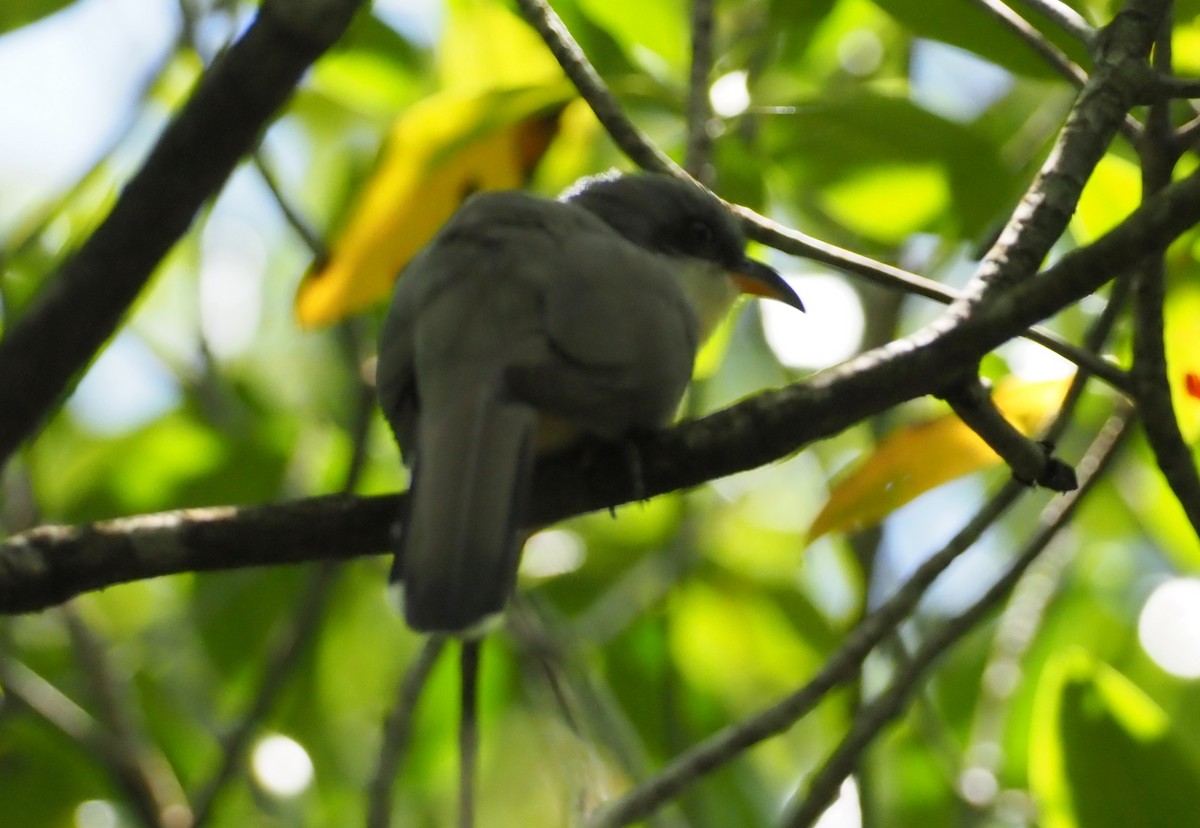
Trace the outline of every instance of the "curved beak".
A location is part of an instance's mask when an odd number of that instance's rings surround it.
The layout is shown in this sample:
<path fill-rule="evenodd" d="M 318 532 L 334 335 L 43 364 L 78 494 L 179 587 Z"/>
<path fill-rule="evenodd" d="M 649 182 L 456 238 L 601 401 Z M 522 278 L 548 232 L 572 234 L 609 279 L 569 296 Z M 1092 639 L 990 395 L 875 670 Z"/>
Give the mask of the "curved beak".
<path fill-rule="evenodd" d="M 729 274 L 735 284 L 743 293 L 772 299 L 782 302 L 803 312 L 805 308 L 800 298 L 776 270 L 761 262 L 747 257 Z"/>

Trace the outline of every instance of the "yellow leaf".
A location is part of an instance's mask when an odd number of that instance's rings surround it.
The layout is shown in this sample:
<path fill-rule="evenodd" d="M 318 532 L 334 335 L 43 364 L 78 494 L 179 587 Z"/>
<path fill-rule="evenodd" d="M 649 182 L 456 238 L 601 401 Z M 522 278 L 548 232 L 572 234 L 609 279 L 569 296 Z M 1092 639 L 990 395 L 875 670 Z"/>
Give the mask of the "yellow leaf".
<path fill-rule="evenodd" d="M 900 428 L 882 441 L 868 458 L 834 485 L 827 501 L 807 533 L 810 541 L 833 531 L 857 531 L 874 525 L 896 509 L 928 491 L 961 476 L 999 464 L 1000 458 L 954 414 L 948 414 L 929 421 Z M 1009 422 L 1028 435 L 1059 408 L 1070 379 L 1030 383 L 1010 378 L 998 386 L 992 397 Z"/>
<path fill-rule="evenodd" d="M 296 317 L 302 326 L 311 327 L 331 323 L 368 306 L 386 295 L 403 267 L 472 192 L 480 190 L 518 188 L 524 185 L 555 135 L 561 112 L 574 95 L 565 80 L 553 84 L 511 89 L 449 90 L 430 97 L 408 109 L 395 123 L 376 168 L 366 184 L 343 231 L 333 244 L 328 260 L 315 263 L 300 283 L 296 300 Z"/>
<path fill-rule="evenodd" d="M 538 34 L 522 19 L 494 0 L 458 0 L 449 4 L 449 20 L 436 52 L 439 84 L 441 88 L 508 88 L 542 85 L 563 77 L 560 66 Z"/>

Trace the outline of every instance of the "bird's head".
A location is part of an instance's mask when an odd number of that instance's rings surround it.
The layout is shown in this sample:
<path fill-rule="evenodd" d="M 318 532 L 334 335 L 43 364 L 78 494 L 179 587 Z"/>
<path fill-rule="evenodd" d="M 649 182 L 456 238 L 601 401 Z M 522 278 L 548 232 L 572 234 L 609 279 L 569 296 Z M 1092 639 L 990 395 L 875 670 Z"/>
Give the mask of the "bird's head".
<path fill-rule="evenodd" d="M 687 181 L 663 174 L 642 173 L 638 174 L 607 174 L 583 179 L 563 196 L 565 200 L 586 208 L 635 245 L 671 259 L 682 286 L 699 319 L 704 337 L 712 331 L 739 292 L 777 300 L 803 311 L 803 305 L 798 295 L 773 268 L 745 255 L 746 240 L 738 222 L 722 202 L 706 190 Z"/>

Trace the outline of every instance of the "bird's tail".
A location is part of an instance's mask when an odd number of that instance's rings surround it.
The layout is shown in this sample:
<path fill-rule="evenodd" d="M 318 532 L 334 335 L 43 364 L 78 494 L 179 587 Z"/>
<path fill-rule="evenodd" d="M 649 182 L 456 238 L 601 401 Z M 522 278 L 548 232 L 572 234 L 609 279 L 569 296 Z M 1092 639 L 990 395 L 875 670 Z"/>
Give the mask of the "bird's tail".
<path fill-rule="evenodd" d="M 519 532 L 529 486 L 538 418 L 532 407 L 503 399 L 494 387 L 476 385 L 459 398 L 424 407 L 417 439 L 417 452 L 392 580 L 402 580 L 406 621 L 413 629 L 434 632 L 461 632 L 502 610 L 515 582 L 520 553 Z"/>

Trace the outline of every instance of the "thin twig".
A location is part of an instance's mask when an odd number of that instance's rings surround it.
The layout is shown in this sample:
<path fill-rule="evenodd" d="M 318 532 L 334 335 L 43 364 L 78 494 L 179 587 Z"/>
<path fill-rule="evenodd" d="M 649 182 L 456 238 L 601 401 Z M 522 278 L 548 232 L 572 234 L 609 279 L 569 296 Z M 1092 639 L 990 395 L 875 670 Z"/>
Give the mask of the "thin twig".
<path fill-rule="evenodd" d="M 584 98 L 608 133 L 627 156 L 643 169 L 680 175 L 686 174 L 624 115 L 617 100 L 571 36 L 561 20 L 545 0 L 517 0 L 517 4 L 524 17 L 543 39 L 580 94 Z"/>
<path fill-rule="evenodd" d="M 337 583 L 338 561 L 324 561 L 310 575 L 303 594 L 267 656 L 261 683 L 253 700 L 233 730 L 222 739 L 221 762 L 195 798 L 195 825 L 200 826 L 211 817 L 213 805 L 224 788 L 234 777 L 252 738 L 280 695 L 299 660 L 308 649 L 322 628 L 330 598 Z M 350 436 L 353 449 L 343 477 L 342 492 L 347 494 L 355 489 L 363 469 L 370 421 L 374 405 L 373 389 L 360 377 Z M 359 378 L 358 366 L 364 346 L 360 321 L 350 320 L 341 326 L 343 351 L 350 373 Z"/>
<path fill-rule="evenodd" d="M 1054 455 L 1046 445 L 1029 438 L 1014 426 L 999 409 L 978 377 L 972 376 L 960 382 L 953 383 L 947 390 L 939 393 L 963 423 L 978 435 L 1010 468 L 1015 479 L 1029 486 L 1037 485 L 1055 491 L 1063 492 L 1074 489 L 1077 484 L 1073 470 Z"/>
<path fill-rule="evenodd" d="M 285 196 L 277 178 L 266 160 L 264 150 L 260 144 L 251 154 L 251 162 L 265 183 L 288 224 L 293 229 L 316 259 L 323 259 L 327 254 L 326 245 L 319 235 Z"/>
<path fill-rule="evenodd" d="M 1166 262 L 1163 254 L 1146 257 L 1136 272 L 1134 295 L 1135 302 L 1132 377 L 1144 429 L 1158 466 L 1196 533 L 1200 536 L 1200 478 L 1189 447 L 1182 435 L 1172 401 L 1172 380 L 1169 374 L 1165 350 L 1164 307 L 1166 296 Z M 1143 170 L 1143 195 L 1147 199 L 1167 187 L 1178 158 L 1171 132 L 1169 101 L 1159 101 L 1150 106 L 1146 141 L 1139 147 Z M 1165 74 L 1171 72 L 1169 18 L 1160 35 L 1155 68 Z"/>
<path fill-rule="evenodd" d="M 1191 149 L 1193 143 L 1200 139 L 1200 114 L 1193 118 L 1182 125 L 1176 130 L 1174 138 L 1174 145 L 1179 149 Z"/>
<path fill-rule="evenodd" d="M 1096 35 L 1096 29 L 1090 24 L 1077 12 L 1072 8 L 1059 0 L 1020 0 L 1024 5 L 1034 10 L 1053 22 L 1066 32 L 1084 44 L 1090 46 Z"/>
<path fill-rule="evenodd" d="M 973 0 L 979 6 L 1012 31 L 1022 40 L 1055 71 L 1076 88 L 1081 89 L 1087 81 L 1087 76 L 1083 69 L 1032 25 L 1000 0 Z M 1131 142 L 1136 142 L 1141 134 L 1141 124 L 1131 115 L 1126 112 L 1119 126 L 1120 133 Z M 1090 45 L 1092 30 L 1088 26 L 1088 39 L 1083 42 Z"/>
<path fill-rule="evenodd" d="M 933 280 L 875 260 L 786 227 L 740 205 L 728 205 L 743 222 L 750 237 L 784 253 L 802 257 L 860 277 L 871 283 L 890 290 L 898 290 L 945 304 L 951 304 L 963 298 L 964 294 Z M 1080 367 L 1084 368 L 1116 389 L 1128 393 L 1130 386 L 1126 372 L 1097 355 L 1095 351 L 1083 349 L 1063 339 L 1057 334 L 1041 326 L 1033 326 L 1019 335 L 1042 346 Z"/>
<path fill-rule="evenodd" d="M 1127 406 L 1123 413 L 1110 419 L 1080 464 L 1082 479 L 1079 489 L 1051 503 L 1043 514 L 1042 526 L 1007 571 L 971 606 L 946 622 L 931 635 L 897 674 L 886 691 L 858 711 L 850 731 L 823 765 L 811 778 L 805 796 L 797 798 L 781 824 L 787 828 L 806 828 L 813 825 L 837 795 L 842 783 L 853 770 L 865 748 L 872 743 L 882 729 L 902 712 L 907 700 L 926 672 L 947 650 L 968 633 L 1001 601 L 1067 522 L 1085 496 L 1108 468 L 1131 424 L 1132 412 Z"/>
<path fill-rule="evenodd" d="M 1014 33 L 1053 69 L 1076 88 L 1081 88 L 1087 80 L 1086 73 L 1060 49 L 1043 35 L 1035 27 L 1000 0 L 972 0 L 976 4 L 1004 26 Z"/>
<path fill-rule="evenodd" d="M 368 789 L 368 807 L 367 828 L 386 828 L 391 824 L 392 790 L 409 746 L 415 709 L 434 666 L 446 643 L 446 638 L 439 636 L 430 636 L 426 640 L 419 653 L 406 672 L 400 685 L 396 703 L 389 713 L 383 729 L 383 736 L 376 770 Z"/>
<path fill-rule="evenodd" d="M 336 562 L 328 561 L 321 563 L 306 587 L 306 592 L 294 614 L 272 647 L 263 669 L 261 684 L 248 709 L 243 712 L 236 726 L 221 739 L 221 761 L 207 781 L 199 787 L 193 798 L 196 828 L 205 825 L 212 816 L 219 796 L 238 771 L 253 737 L 291 677 L 295 665 L 321 626 L 329 596 L 335 583 Z"/>
<path fill-rule="evenodd" d="M 112 668 L 105 644 L 99 640 L 79 614 L 73 604 L 68 604 L 62 610 L 74 651 L 89 683 L 100 718 L 109 735 L 108 742 L 120 765 L 111 769 L 114 776 L 124 779 L 129 802 L 147 826 L 167 826 L 165 815 L 172 813 L 171 826 L 193 824 L 182 786 L 164 756 L 152 748 L 150 742 L 135 723 L 133 712 L 135 708 L 129 689 Z"/>
<path fill-rule="evenodd" d="M 538 677 L 548 688 L 566 726 L 579 741 L 584 755 L 580 763 L 581 791 L 576 800 L 569 824 L 577 826 L 604 796 L 612 776 L 610 764 L 614 761 L 627 778 L 642 778 L 650 774 L 652 767 L 644 743 L 607 687 L 599 687 L 579 661 L 578 654 L 595 644 L 595 638 L 573 636 L 567 629 L 567 619 L 560 617 L 533 596 L 528 596 L 507 614 L 507 630 L 518 644 L 523 664 L 532 661 Z M 655 814 L 648 823 L 658 828 L 683 828 L 685 822 L 679 814 L 668 811 Z M 597 742 L 603 749 L 602 753 L 595 748 Z"/>
<path fill-rule="evenodd" d="M 20 661 L 7 656 L 0 660 L 0 683 L 9 697 L 19 701 L 47 722 L 100 760 L 105 769 L 110 773 L 117 787 L 122 790 L 143 823 L 149 826 L 163 826 L 162 815 L 155 810 L 155 797 L 145 786 L 145 779 L 131 763 L 124 746 L 107 729 L 58 689 Z"/>
<path fill-rule="evenodd" d="M 461 678 L 459 749 L 460 760 L 458 828 L 475 828 L 475 792 L 479 747 L 478 701 L 482 639 L 471 638 L 461 641 L 461 658 L 460 662 Z"/>
<path fill-rule="evenodd" d="M 706 186 L 712 186 L 714 171 L 711 161 L 712 143 L 712 110 L 710 98 L 710 84 L 714 57 L 713 52 L 714 21 L 713 0 L 692 0 L 690 28 L 692 49 L 686 110 L 687 116 L 687 141 L 684 167 L 691 175 Z"/>
<path fill-rule="evenodd" d="M 846 638 L 841 647 L 811 680 L 798 690 L 774 705 L 724 729 L 677 756 L 657 774 L 634 788 L 602 809 L 587 824 L 589 828 L 616 828 L 641 819 L 677 796 L 684 788 L 754 745 L 786 730 L 823 700 L 832 689 L 855 679 L 866 655 L 910 613 L 932 582 L 1028 489 L 1011 481 L 982 507 L 979 513 L 941 550 L 925 561 L 894 595 L 871 612 Z"/>

